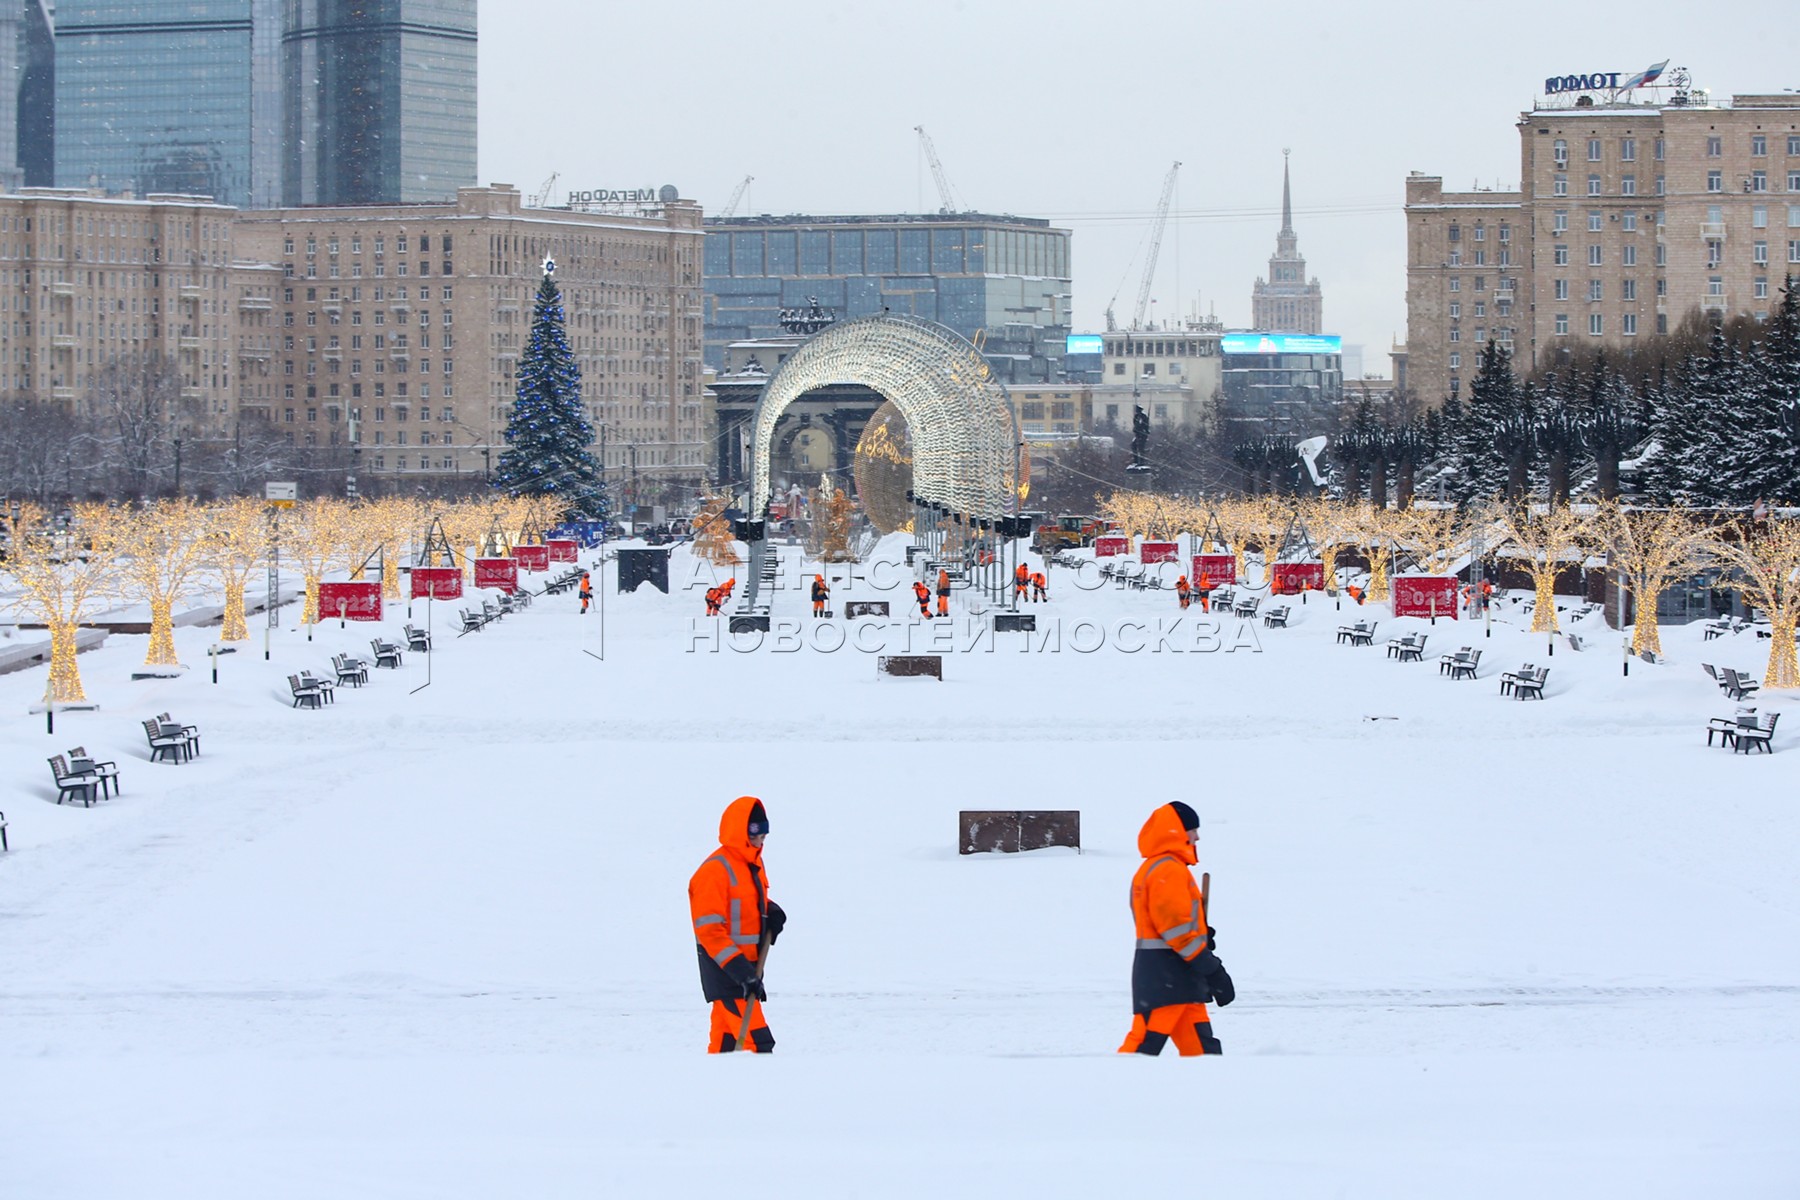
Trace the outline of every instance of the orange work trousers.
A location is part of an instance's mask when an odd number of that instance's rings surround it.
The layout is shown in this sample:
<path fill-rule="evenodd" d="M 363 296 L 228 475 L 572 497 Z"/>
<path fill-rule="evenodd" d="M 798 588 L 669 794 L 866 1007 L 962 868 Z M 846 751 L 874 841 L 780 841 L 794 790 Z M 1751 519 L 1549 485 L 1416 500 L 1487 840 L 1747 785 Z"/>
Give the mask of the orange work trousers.
<path fill-rule="evenodd" d="M 726 1053 L 738 1050 L 738 1039 L 743 1027 L 743 1000 L 721 1000 L 712 1002 L 708 1053 Z M 761 1002 L 750 999 L 751 1014 L 748 1049 L 758 1053 L 772 1052 L 774 1040 L 766 1023 Z"/>
<path fill-rule="evenodd" d="M 937 615 L 941 617 L 948 615 L 948 604 L 949 598 L 947 594 L 940 593 L 937 598 Z"/>
<path fill-rule="evenodd" d="M 813 615 L 816 617 L 822 617 L 825 609 L 825 601 L 813 601 Z"/>
<path fill-rule="evenodd" d="M 1158 1055 L 1167 1041 L 1173 1040 L 1180 1056 L 1193 1056 L 1222 1053 L 1221 1043 L 1212 1036 L 1209 1014 L 1204 1003 L 1167 1006 L 1153 1009 L 1147 1018 L 1140 1014 L 1134 1015 L 1131 1030 L 1118 1052 Z"/>

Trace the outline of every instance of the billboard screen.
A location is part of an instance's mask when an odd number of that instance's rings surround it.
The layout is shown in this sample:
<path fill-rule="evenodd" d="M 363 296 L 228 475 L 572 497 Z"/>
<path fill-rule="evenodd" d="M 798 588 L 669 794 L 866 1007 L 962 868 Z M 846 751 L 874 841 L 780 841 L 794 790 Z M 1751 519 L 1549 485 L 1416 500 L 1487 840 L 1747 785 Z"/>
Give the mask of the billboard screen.
<path fill-rule="evenodd" d="M 1341 354 L 1342 336 L 1268 333 L 1227 333 L 1221 337 L 1221 352 L 1226 355 L 1239 354 Z"/>
<path fill-rule="evenodd" d="M 1104 350 L 1104 338 L 1099 335 L 1068 335 L 1066 339 L 1066 355 L 1102 355 Z"/>

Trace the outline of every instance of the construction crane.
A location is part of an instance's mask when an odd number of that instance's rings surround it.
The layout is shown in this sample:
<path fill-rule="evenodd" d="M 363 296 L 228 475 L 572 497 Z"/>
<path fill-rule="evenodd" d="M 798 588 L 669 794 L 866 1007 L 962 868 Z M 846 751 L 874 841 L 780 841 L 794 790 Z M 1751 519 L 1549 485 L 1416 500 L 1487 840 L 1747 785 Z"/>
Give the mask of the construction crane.
<path fill-rule="evenodd" d="M 537 209 L 545 207 L 549 199 L 552 190 L 559 176 L 558 172 L 553 171 L 549 177 L 545 180 L 538 191 L 528 198 L 526 207 Z"/>
<path fill-rule="evenodd" d="M 923 126 L 915 126 L 922 150 L 928 160 L 941 201 L 940 213 L 949 214 L 962 211 L 946 173 L 937 154 L 933 143 Z"/>
<path fill-rule="evenodd" d="M 728 218 L 734 216 L 737 209 L 749 186 L 753 181 L 753 176 L 747 174 L 736 187 L 727 203 L 719 214 L 720 217 Z"/>
<path fill-rule="evenodd" d="M 1161 196 L 1148 235 L 1149 247 L 1132 328 L 1137 329 L 1143 326 L 1163 234 L 1172 200 L 1175 181 L 1181 163 L 1176 161 L 1165 179 Z M 1105 310 L 1105 327 L 1108 332 L 1116 331 L 1115 306 L 1129 270 L 1129 264 Z"/>

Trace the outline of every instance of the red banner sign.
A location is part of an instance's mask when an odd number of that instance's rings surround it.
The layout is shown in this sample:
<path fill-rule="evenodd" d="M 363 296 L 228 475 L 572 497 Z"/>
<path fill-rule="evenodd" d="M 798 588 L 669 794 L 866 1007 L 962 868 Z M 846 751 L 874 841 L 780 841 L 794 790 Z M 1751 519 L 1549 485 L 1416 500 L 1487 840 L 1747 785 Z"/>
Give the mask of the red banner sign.
<path fill-rule="evenodd" d="M 514 558 L 478 558 L 475 563 L 474 583 L 477 588 L 497 588 L 509 593 L 518 589 L 518 562 Z"/>
<path fill-rule="evenodd" d="M 1324 586 L 1324 563 L 1276 563 L 1273 568 L 1273 578 L 1272 585 L 1274 594 L 1293 594 L 1308 590 L 1322 590 Z"/>
<path fill-rule="evenodd" d="M 1096 557 L 1110 557 L 1123 555 L 1128 553 L 1129 546 L 1128 539 L 1123 536 L 1102 536 L 1096 538 L 1094 544 Z"/>
<path fill-rule="evenodd" d="M 1140 554 L 1140 561 L 1145 564 L 1168 562 L 1175 562 L 1178 558 L 1178 545 L 1173 542 L 1144 541 L 1141 545 Z"/>
<path fill-rule="evenodd" d="M 380 583 L 372 582 L 334 582 L 319 584 L 319 615 L 321 620 L 332 618 L 363 621 L 378 621 L 382 619 L 383 609 Z"/>
<path fill-rule="evenodd" d="M 1434 616 L 1456 618 L 1459 581 L 1455 576 L 1396 576 L 1392 581 L 1392 603 L 1394 616 L 1430 617 Z"/>
<path fill-rule="evenodd" d="M 414 567 L 411 573 L 411 596 L 415 598 L 455 599 L 463 596 L 463 571 L 456 567 Z"/>
<path fill-rule="evenodd" d="M 1199 588 L 1203 579 L 1212 586 L 1230 585 L 1237 583 L 1236 558 L 1229 554 L 1200 554 L 1193 557 L 1193 572 L 1190 578 L 1193 587 Z"/>
<path fill-rule="evenodd" d="M 515 545 L 512 555 L 522 569 L 534 572 L 548 571 L 550 559 L 549 546 L 541 545 Z"/>
<path fill-rule="evenodd" d="M 572 563 L 578 561 L 579 542 L 574 539 L 548 539 L 545 544 L 548 549 L 549 561 L 555 563 Z"/>

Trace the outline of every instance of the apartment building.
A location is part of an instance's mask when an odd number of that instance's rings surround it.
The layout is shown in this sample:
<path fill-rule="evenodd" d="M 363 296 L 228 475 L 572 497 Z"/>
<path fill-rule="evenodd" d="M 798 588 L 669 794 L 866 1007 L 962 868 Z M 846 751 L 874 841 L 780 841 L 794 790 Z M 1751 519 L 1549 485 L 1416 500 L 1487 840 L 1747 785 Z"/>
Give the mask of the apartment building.
<path fill-rule="evenodd" d="M 1540 109 L 1519 116 L 1522 185 L 1519 191 L 1445 192 L 1440 178 L 1416 173 L 1407 179 L 1409 383 L 1417 395 L 1434 400 L 1466 389 L 1485 341 L 1500 340 L 1528 370 L 1554 366 L 1570 349 L 1589 344 L 1628 351 L 1634 340 L 1672 329 L 1694 311 L 1716 319 L 1740 312 L 1764 317 L 1776 302 L 1785 272 L 1800 271 L 1800 95 L 1739 95 L 1717 104 L 1703 91 L 1681 91 L 1668 103 L 1647 104 L 1579 97 L 1574 107 Z"/>

